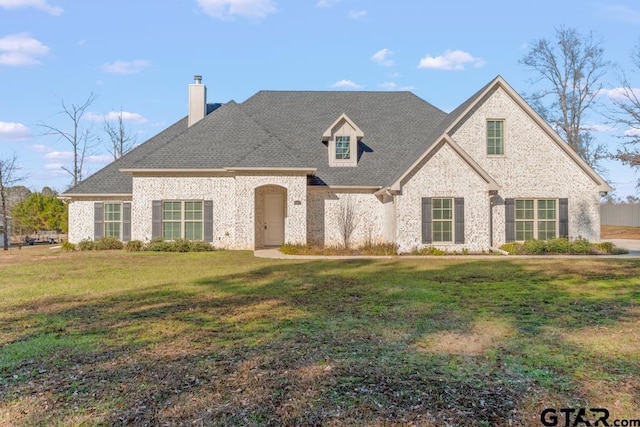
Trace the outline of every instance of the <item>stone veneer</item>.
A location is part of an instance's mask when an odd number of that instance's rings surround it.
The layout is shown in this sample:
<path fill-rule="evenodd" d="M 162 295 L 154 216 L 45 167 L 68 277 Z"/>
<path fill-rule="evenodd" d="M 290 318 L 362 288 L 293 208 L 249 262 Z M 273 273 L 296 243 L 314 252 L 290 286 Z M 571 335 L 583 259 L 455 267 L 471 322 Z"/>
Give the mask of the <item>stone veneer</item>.
<path fill-rule="evenodd" d="M 151 213 L 153 200 L 213 200 L 213 245 L 220 248 L 237 249 L 253 249 L 256 245 L 256 196 L 275 189 L 286 192 L 285 243 L 306 243 L 306 212 L 307 196 L 305 175 L 274 175 L 240 174 L 235 176 L 203 177 L 133 177 L 132 228 L 132 239 L 146 241 L 152 240 L 152 218 Z M 69 241 L 76 243 L 84 239 L 93 239 L 94 201 L 72 201 L 70 207 Z M 260 234 L 257 243 L 262 243 Z"/>
<path fill-rule="evenodd" d="M 343 238 L 340 232 L 339 223 L 342 207 L 350 204 L 355 209 L 356 215 L 355 227 L 350 240 L 353 247 L 360 246 L 369 243 L 379 243 L 393 241 L 391 230 L 392 224 L 392 218 L 390 218 L 390 212 L 380 200 L 371 192 L 361 191 L 343 192 L 333 191 L 329 189 L 318 189 L 309 187 L 307 218 L 308 223 L 307 236 L 308 243 L 327 246 L 343 246 Z"/>
<path fill-rule="evenodd" d="M 404 184 L 401 195 L 396 196 L 395 202 L 397 221 L 397 229 L 396 240 L 400 252 L 408 252 L 428 246 L 433 246 L 450 251 L 460 251 L 466 249 L 473 251 L 479 251 L 489 248 L 489 196 L 486 182 L 447 144 L 444 144 L 428 159 L 423 162 Z M 465 243 L 461 244 L 435 242 L 422 244 L 422 197 L 464 198 L 464 221 Z"/>
<path fill-rule="evenodd" d="M 466 118 L 451 132 L 451 136 L 497 183 L 500 187 L 493 211 L 494 246 L 499 246 L 505 242 L 505 215 L 504 198 L 568 198 L 569 216 L 569 239 L 581 237 L 597 242 L 600 238 L 600 218 L 599 211 L 600 199 L 598 186 L 562 148 L 502 89 L 498 88 L 486 96 Z M 492 119 L 504 119 L 504 140 L 505 152 L 503 156 L 490 156 L 486 154 L 486 121 Z"/>

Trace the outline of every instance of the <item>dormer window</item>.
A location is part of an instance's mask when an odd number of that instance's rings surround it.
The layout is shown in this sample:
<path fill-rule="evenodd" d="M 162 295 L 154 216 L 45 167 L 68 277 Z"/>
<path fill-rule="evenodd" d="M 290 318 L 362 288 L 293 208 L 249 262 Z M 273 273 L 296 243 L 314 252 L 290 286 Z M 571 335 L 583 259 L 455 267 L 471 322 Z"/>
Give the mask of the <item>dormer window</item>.
<path fill-rule="evenodd" d="M 336 140 L 335 144 L 336 148 L 336 152 L 335 154 L 336 160 L 350 160 L 351 155 L 350 150 L 350 136 L 336 136 Z"/>
<path fill-rule="evenodd" d="M 346 116 L 346 114 L 342 114 L 323 134 L 323 141 L 326 141 L 328 146 L 328 155 L 329 165 L 333 167 L 350 166 L 357 166 L 358 158 L 358 142 L 364 135 L 355 123 Z"/>

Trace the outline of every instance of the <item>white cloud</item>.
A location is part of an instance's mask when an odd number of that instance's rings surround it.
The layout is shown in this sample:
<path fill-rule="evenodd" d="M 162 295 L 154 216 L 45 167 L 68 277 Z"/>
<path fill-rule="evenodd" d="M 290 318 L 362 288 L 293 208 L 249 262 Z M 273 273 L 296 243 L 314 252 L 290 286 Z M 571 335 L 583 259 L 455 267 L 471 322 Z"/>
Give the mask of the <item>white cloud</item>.
<path fill-rule="evenodd" d="M 57 16 L 61 15 L 64 11 L 62 7 L 50 5 L 47 0 L 0 0 L 0 6 L 8 10 L 21 8 L 32 7 L 41 11 L 48 13 L 52 15 Z"/>
<path fill-rule="evenodd" d="M 36 144 L 31 146 L 31 149 L 36 152 L 42 153 L 46 153 L 52 151 L 52 149 L 48 146 L 41 144 Z"/>
<path fill-rule="evenodd" d="M 350 80 L 341 80 L 331 85 L 331 87 L 336 88 L 346 88 L 355 89 L 360 88 L 363 86 L 357 84 L 354 82 Z"/>
<path fill-rule="evenodd" d="M 73 152 L 69 151 L 50 151 L 46 153 L 44 157 L 46 160 L 50 160 L 60 162 L 65 162 L 72 161 L 74 157 Z"/>
<path fill-rule="evenodd" d="M 626 130 L 624 133 L 625 136 L 636 137 L 640 137 L 640 129 L 636 128 L 633 128 Z"/>
<path fill-rule="evenodd" d="M 46 170 L 57 171 L 62 169 L 64 165 L 61 163 L 48 163 L 43 166 L 44 167 L 42 168 Z"/>
<path fill-rule="evenodd" d="M 378 85 L 381 89 L 388 91 L 410 91 L 414 89 L 414 87 L 412 86 L 398 86 L 396 83 L 392 82 L 385 82 Z"/>
<path fill-rule="evenodd" d="M 147 119 L 142 116 L 141 114 L 124 111 L 114 111 L 104 114 L 100 114 L 89 112 L 84 116 L 88 119 L 87 120 L 95 122 L 113 121 L 117 121 L 121 113 L 122 115 L 123 122 L 128 122 L 138 124 L 142 124 L 147 122 Z"/>
<path fill-rule="evenodd" d="M 0 39 L 0 65 L 18 66 L 31 65 L 35 65 L 40 63 L 37 57 L 44 56 L 49 52 L 49 48 L 37 39 L 33 38 L 26 33 L 8 35 Z"/>
<path fill-rule="evenodd" d="M 427 56 L 421 59 L 418 68 L 422 68 L 446 70 L 464 70 L 466 64 L 470 64 L 477 68 L 485 65 L 485 61 L 479 58 L 475 58 L 469 53 L 459 50 L 447 50 L 443 55 L 434 57 L 432 56 Z"/>
<path fill-rule="evenodd" d="M 366 16 L 367 15 L 367 11 L 365 10 L 361 10 L 357 11 L 355 10 L 351 10 L 353 11 L 349 11 L 348 16 L 351 19 L 360 19 Z"/>
<path fill-rule="evenodd" d="M 613 126 L 604 124 L 590 124 L 585 126 L 584 125 L 584 129 L 589 131 L 598 132 L 612 132 L 616 130 L 617 130 L 617 128 Z"/>
<path fill-rule="evenodd" d="M 599 93 L 601 95 L 607 96 L 611 101 L 623 102 L 628 100 L 628 97 L 624 95 L 629 90 L 621 87 L 606 89 L 601 89 Z M 640 88 L 631 88 L 630 87 L 631 91 L 630 95 L 634 95 L 640 99 Z"/>
<path fill-rule="evenodd" d="M 391 67 L 395 62 L 389 58 L 394 54 L 390 49 L 384 48 L 375 53 L 371 58 L 375 62 L 382 66 Z"/>
<path fill-rule="evenodd" d="M 10 122 L 6 122 L 0 121 L 0 140 L 12 140 L 12 141 L 29 139 L 32 136 L 31 131 L 28 127 L 20 123 Z"/>
<path fill-rule="evenodd" d="M 269 14 L 275 12 L 276 9 L 271 0 L 197 0 L 198 4 L 206 14 L 214 18 L 221 19 L 232 19 L 236 16 L 247 18 L 258 19 L 264 18 Z"/>
<path fill-rule="evenodd" d="M 103 72 L 115 74 L 132 74 L 139 73 L 142 69 L 151 65 L 151 61 L 145 60 L 123 61 L 118 60 L 112 63 L 107 63 L 103 64 L 100 68 Z"/>
<path fill-rule="evenodd" d="M 636 24 L 640 24 L 640 10 L 635 10 L 628 7 L 624 5 L 618 4 L 614 4 L 606 7 L 605 10 L 612 18 L 621 21 Z"/>
<path fill-rule="evenodd" d="M 327 8 L 331 7 L 333 6 L 338 3 L 339 3 L 340 0 L 319 0 L 316 5 L 318 6 L 316 7 Z"/>

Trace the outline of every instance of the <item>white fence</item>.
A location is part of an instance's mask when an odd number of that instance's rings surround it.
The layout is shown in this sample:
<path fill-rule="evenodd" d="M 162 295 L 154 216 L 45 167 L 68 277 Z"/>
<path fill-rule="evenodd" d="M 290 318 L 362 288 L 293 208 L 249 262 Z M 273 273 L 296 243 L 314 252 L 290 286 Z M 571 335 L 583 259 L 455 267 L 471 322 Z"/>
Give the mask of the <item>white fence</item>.
<path fill-rule="evenodd" d="M 640 204 L 634 203 L 636 204 L 601 204 L 600 212 L 602 225 L 607 225 L 630 226 L 640 227 Z"/>

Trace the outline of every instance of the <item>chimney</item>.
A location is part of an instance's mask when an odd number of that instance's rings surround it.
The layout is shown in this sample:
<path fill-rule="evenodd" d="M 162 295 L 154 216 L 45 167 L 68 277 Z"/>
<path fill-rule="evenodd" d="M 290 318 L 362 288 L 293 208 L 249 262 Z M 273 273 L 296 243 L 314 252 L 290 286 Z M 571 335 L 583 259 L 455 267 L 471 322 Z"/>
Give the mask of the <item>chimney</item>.
<path fill-rule="evenodd" d="M 194 83 L 189 85 L 189 98 L 188 121 L 188 126 L 191 126 L 205 117 L 206 113 L 206 88 L 204 84 L 202 84 L 202 75 L 194 75 Z"/>

